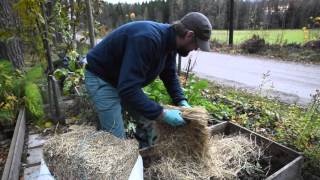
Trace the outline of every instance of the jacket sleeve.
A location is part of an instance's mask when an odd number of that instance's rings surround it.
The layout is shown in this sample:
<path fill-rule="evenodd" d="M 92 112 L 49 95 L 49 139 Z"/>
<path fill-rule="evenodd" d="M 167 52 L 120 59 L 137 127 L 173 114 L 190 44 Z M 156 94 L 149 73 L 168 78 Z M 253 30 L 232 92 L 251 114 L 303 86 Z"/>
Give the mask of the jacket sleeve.
<path fill-rule="evenodd" d="M 152 59 L 152 56 L 156 49 L 156 45 L 155 41 L 149 38 L 145 37 L 133 37 L 128 39 L 122 64 L 121 66 L 117 89 L 122 102 L 131 107 L 135 110 L 140 113 L 145 117 L 152 120 L 156 119 L 162 113 L 163 109 L 159 104 L 151 100 L 146 96 L 141 88 L 144 81 Z"/>
<path fill-rule="evenodd" d="M 183 93 L 179 80 L 176 70 L 176 54 L 177 53 L 173 52 L 169 54 L 167 58 L 166 63 L 164 70 L 160 73 L 160 78 L 163 82 L 170 96 L 175 104 L 176 104 L 183 100 L 187 100 L 186 99 Z"/>

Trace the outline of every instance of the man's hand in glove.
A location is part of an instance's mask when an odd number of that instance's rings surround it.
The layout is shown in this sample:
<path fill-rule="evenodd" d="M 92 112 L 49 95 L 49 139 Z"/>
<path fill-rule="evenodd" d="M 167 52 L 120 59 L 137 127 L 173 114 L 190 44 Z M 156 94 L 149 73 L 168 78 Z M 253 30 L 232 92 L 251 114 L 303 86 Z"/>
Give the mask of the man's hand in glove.
<path fill-rule="evenodd" d="M 183 107 L 190 108 L 191 108 L 191 107 L 187 101 L 185 100 L 183 100 L 179 102 L 178 105 Z"/>
<path fill-rule="evenodd" d="M 162 115 L 162 120 L 168 124 L 174 127 L 184 125 L 185 123 L 185 122 L 182 117 L 181 114 L 182 114 L 180 110 L 173 110 L 165 109 Z"/>

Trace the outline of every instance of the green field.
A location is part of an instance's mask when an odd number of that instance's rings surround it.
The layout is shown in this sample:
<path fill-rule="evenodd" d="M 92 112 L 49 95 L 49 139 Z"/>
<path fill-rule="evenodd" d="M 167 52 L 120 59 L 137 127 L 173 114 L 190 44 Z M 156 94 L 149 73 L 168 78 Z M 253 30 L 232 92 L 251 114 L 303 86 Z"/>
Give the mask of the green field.
<path fill-rule="evenodd" d="M 265 39 L 267 43 L 272 44 L 276 44 L 303 43 L 305 42 L 305 33 L 302 29 L 292 29 L 288 30 L 236 30 L 234 33 L 234 44 L 239 44 L 253 36 L 255 34 L 256 34 Z M 226 30 L 213 30 L 211 38 L 213 41 L 214 39 L 221 43 L 225 43 L 228 42 L 228 31 Z M 319 29 L 317 30 L 311 30 L 306 34 L 308 38 L 306 40 L 312 40 L 320 37 L 320 31 Z"/>

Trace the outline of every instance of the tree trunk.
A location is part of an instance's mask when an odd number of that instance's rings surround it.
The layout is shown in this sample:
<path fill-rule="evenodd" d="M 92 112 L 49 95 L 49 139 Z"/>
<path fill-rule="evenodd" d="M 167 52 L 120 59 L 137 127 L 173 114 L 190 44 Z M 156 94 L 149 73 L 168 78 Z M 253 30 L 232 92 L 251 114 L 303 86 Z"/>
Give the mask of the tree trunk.
<path fill-rule="evenodd" d="M 4 50 L 3 49 L 4 54 L 0 54 L 0 58 L 2 58 L 9 59 L 11 62 L 14 68 L 21 70 L 23 70 L 24 66 L 24 59 L 22 50 L 21 46 L 20 41 L 17 37 L 13 37 L 13 38 L 8 39 L 6 43 L 1 43 L 3 44 Z"/>
<path fill-rule="evenodd" d="M 74 1 L 75 0 L 70 0 L 71 11 L 70 15 L 71 13 L 71 20 L 70 18 L 72 30 L 72 41 L 76 41 L 76 27 L 75 16 L 74 18 L 75 14 Z"/>
<path fill-rule="evenodd" d="M 90 0 L 86 0 L 87 11 L 88 25 L 89 31 L 90 41 L 90 45 L 92 49 L 95 45 L 94 27 L 94 25 L 92 13 L 91 2 Z"/>
<path fill-rule="evenodd" d="M 9 38 L 4 42 L 0 42 L 1 44 L 0 58 L 5 58 L 10 60 L 15 68 L 21 70 L 23 70 L 24 66 L 24 57 L 21 43 L 15 32 L 17 32 L 17 26 L 19 22 L 12 8 L 12 3 L 8 0 L 0 0 L 0 27 L 7 32 L 10 33 L 11 37 Z"/>

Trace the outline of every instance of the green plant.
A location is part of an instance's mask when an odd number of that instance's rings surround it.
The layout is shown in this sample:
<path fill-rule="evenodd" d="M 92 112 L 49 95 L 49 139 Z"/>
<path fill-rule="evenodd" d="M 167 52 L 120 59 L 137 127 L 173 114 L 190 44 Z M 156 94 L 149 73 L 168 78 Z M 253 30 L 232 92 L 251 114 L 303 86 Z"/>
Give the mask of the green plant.
<path fill-rule="evenodd" d="M 188 101 L 191 105 L 196 106 L 202 106 L 206 108 L 215 118 L 220 119 L 229 119 L 234 115 L 232 108 L 222 103 L 215 102 L 210 100 L 206 95 L 208 92 L 208 82 L 204 80 L 200 80 L 196 79 L 194 75 L 191 74 L 188 79 L 184 84 L 183 90 Z M 144 88 L 144 92 L 148 95 L 149 98 L 159 103 L 164 104 L 168 104 L 172 103 L 172 102 L 167 92 L 165 87 L 160 79 L 156 79 L 154 82 Z"/>
<path fill-rule="evenodd" d="M 171 100 L 162 81 L 160 79 L 156 79 L 156 80 L 147 86 L 143 89 L 145 94 L 148 95 L 149 98 L 159 103 L 163 104 L 167 104 L 171 103 Z"/>
<path fill-rule="evenodd" d="M 40 79 L 44 77 L 44 75 L 43 68 L 39 65 L 32 67 L 31 69 L 26 72 L 25 76 L 25 80 L 31 82 L 29 81 L 33 82 L 36 82 L 40 80 Z"/>
<path fill-rule="evenodd" d="M 281 142 L 302 151 L 309 160 L 306 168 L 312 169 L 316 169 L 320 168 L 320 146 L 319 142 L 320 138 L 320 92 L 318 89 L 313 96 L 313 100 L 305 111 L 301 111 L 301 109 L 295 105 L 291 105 L 288 109 L 288 113 L 278 122 L 276 139 Z"/>
<path fill-rule="evenodd" d="M 208 81 L 196 79 L 194 75 L 190 75 L 188 81 L 185 83 L 184 90 L 186 96 L 191 105 L 198 106 L 202 106 L 206 108 L 215 118 L 222 120 L 229 120 L 234 114 L 232 107 L 226 104 L 219 101 L 211 100 L 213 99 L 208 96 L 209 92 L 209 85 Z"/>
<path fill-rule="evenodd" d="M 203 90 L 205 90 L 208 86 L 208 82 L 203 80 L 197 81 L 195 80 L 193 75 L 191 75 L 188 80 L 185 86 L 184 87 L 184 91 L 187 98 L 190 103 L 197 105 L 201 105 L 202 101 L 206 100 L 205 99 L 203 95 Z"/>
<path fill-rule="evenodd" d="M 0 125 L 9 125 L 14 123 L 14 119 L 17 111 L 17 108 L 18 100 L 16 96 L 7 96 L 4 100 L 0 102 Z"/>
<path fill-rule="evenodd" d="M 192 75 L 191 75 L 183 88 L 186 97 L 191 105 L 205 105 L 207 101 L 203 95 L 203 90 L 208 87 L 208 82 L 206 81 L 196 81 L 193 77 Z M 160 79 L 157 79 L 149 85 L 144 88 L 144 92 L 149 96 L 149 98 L 159 103 L 164 104 L 168 104 L 172 103 L 170 96 L 169 96 L 165 87 L 163 83 Z"/>
<path fill-rule="evenodd" d="M 64 68 L 59 68 L 54 71 L 54 76 L 57 80 L 61 81 L 63 85 L 62 84 L 63 94 L 65 95 L 69 95 L 73 93 L 75 93 L 75 88 L 79 87 L 80 85 L 84 80 L 84 66 L 80 63 L 78 59 L 79 55 L 76 51 L 70 51 L 67 55 L 68 63 L 68 67 Z"/>
<path fill-rule="evenodd" d="M 15 71 L 10 61 L 4 60 L 0 60 L 0 124 L 13 124 L 17 110 L 17 109 L 19 102 L 19 98 L 21 95 L 21 90 L 20 86 L 21 78 L 21 72 L 17 71 Z"/>
<path fill-rule="evenodd" d="M 41 66 L 36 66 L 27 71 L 25 75 L 20 72 L 13 69 L 11 63 L 8 61 L 1 60 L 0 63 L 0 119 L 8 123 L 13 123 L 16 115 L 18 106 L 21 102 L 21 98 L 23 93 L 23 89 L 25 90 L 25 103 L 30 114 L 32 114 L 32 117 L 39 118 L 44 116 L 42 98 L 39 89 L 35 83 L 42 77 L 43 73 Z M 25 84 L 23 88 L 23 84 Z"/>
<path fill-rule="evenodd" d="M 34 83 L 30 82 L 26 82 L 25 87 L 25 103 L 28 111 L 32 119 L 37 120 L 42 120 L 45 114 L 44 111 L 43 106 L 43 102 L 40 90 L 38 86 Z"/>

